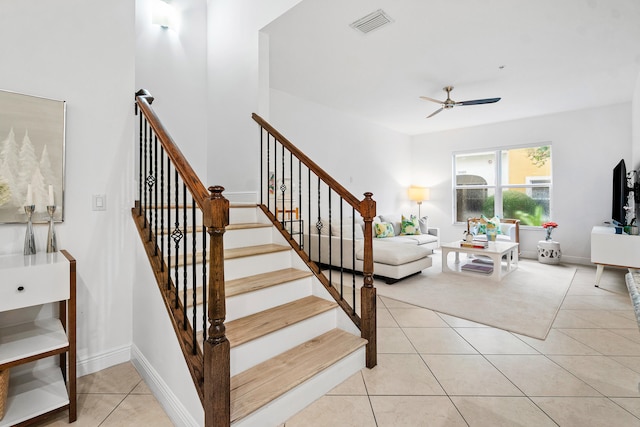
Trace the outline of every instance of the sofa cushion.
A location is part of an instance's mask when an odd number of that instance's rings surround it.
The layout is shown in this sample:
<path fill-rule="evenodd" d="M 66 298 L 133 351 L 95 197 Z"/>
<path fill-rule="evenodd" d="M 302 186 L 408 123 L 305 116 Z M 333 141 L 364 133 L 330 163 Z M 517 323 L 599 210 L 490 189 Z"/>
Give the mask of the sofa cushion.
<path fill-rule="evenodd" d="M 382 238 L 393 237 L 394 235 L 394 228 L 392 224 L 387 222 L 383 222 L 381 223 L 375 223 L 374 226 L 375 237 L 378 238 Z"/>
<path fill-rule="evenodd" d="M 360 223 L 356 222 L 354 227 L 351 218 L 346 218 L 342 224 L 342 225 L 338 222 L 332 223 L 330 228 L 331 230 L 331 236 L 341 237 L 341 235 L 345 238 L 350 239 L 355 236 L 355 240 L 359 240 L 364 239 L 363 227 Z"/>
<path fill-rule="evenodd" d="M 408 218 L 402 214 L 401 221 L 401 228 L 400 235 L 417 235 L 421 234 L 421 232 L 418 218 L 414 215 L 410 215 Z"/>
<path fill-rule="evenodd" d="M 422 234 L 428 234 L 428 216 L 424 216 L 419 219 L 419 224 L 420 230 Z"/>
<path fill-rule="evenodd" d="M 399 215 L 380 215 L 380 217 L 381 221 L 385 222 L 390 223 L 392 224 L 394 229 L 394 233 L 396 236 L 400 234 L 401 230 L 401 216 Z"/>
<path fill-rule="evenodd" d="M 383 243 L 375 241 L 373 248 L 373 262 L 388 265 L 401 265 L 427 257 L 432 253 L 430 250 L 417 246 L 403 244 L 402 246 L 394 243 Z M 364 260 L 364 249 L 362 248 L 357 251 L 356 256 L 357 260 Z"/>
<path fill-rule="evenodd" d="M 438 241 L 438 237 L 430 234 L 422 234 L 418 235 L 413 235 L 397 236 L 385 239 L 384 242 L 390 242 L 407 244 L 420 245 L 436 242 Z"/>

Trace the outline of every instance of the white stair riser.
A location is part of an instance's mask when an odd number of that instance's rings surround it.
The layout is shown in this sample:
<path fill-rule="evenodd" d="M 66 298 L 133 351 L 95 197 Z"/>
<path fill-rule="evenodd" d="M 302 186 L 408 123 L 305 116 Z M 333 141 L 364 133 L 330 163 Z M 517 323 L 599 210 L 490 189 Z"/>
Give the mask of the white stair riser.
<path fill-rule="evenodd" d="M 246 207 L 240 208 L 230 207 L 229 216 L 229 224 L 253 223 L 257 222 L 257 207 Z"/>
<path fill-rule="evenodd" d="M 250 415 L 232 424 L 233 427 L 274 426 L 282 425 L 287 420 L 344 381 L 365 367 L 365 349 L 362 347 L 316 375 Z"/>
<path fill-rule="evenodd" d="M 226 317 L 225 322 L 227 322 L 243 317 L 311 295 L 311 278 L 309 277 L 273 286 L 255 291 L 226 298 Z M 201 331 L 203 327 L 202 316 L 202 306 L 201 304 L 196 307 L 196 330 Z M 192 307 L 188 307 L 188 320 L 192 324 Z M 180 296 L 181 300 L 183 295 L 181 292 Z"/>
<path fill-rule="evenodd" d="M 271 227 L 258 227 L 258 228 L 227 230 L 224 235 L 224 248 L 227 249 L 242 247 L 259 245 L 273 243 Z"/>
<path fill-rule="evenodd" d="M 336 328 L 336 313 L 337 307 L 331 310 L 294 324 L 231 349 L 231 376 L 235 375 L 315 337 Z"/>
<path fill-rule="evenodd" d="M 280 251 L 267 254 L 251 256 L 225 260 L 225 280 L 231 280 L 291 267 L 291 251 Z"/>
<path fill-rule="evenodd" d="M 242 294 L 231 297 L 227 297 L 226 302 L 227 321 L 233 320 L 277 306 L 311 295 L 311 277 L 305 278 L 262 289 L 249 293 Z"/>

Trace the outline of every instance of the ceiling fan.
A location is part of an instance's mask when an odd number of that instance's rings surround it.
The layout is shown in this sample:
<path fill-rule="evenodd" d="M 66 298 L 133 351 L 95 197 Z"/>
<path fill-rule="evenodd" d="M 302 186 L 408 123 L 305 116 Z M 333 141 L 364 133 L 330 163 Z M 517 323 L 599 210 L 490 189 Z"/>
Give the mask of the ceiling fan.
<path fill-rule="evenodd" d="M 444 102 L 436 99 L 424 96 L 420 96 L 421 99 L 431 101 L 436 103 L 441 104 L 441 108 L 440 108 L 428 116 L 426 118 L 430 118 L 437 114 L 445 109 L 450 109 L 456 106 L 474 105 L 494 103 L 499 101 L 502 98 L 493 98 L 481 99 L 465 101 L 460 102 L 454 101 L 450 98 L 450 93 L 453 89 L 453 86 L 447 86 L 442 89 L 447 92 L 447 98 Z"/>

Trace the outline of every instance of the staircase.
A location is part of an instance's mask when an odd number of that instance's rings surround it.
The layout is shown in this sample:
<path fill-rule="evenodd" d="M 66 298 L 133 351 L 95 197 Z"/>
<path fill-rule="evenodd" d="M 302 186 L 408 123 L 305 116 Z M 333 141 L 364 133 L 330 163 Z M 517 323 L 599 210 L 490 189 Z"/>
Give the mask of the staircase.
<path fill-rule="evenodd" d="M 233 426 L 278 425 L 365 366 L 364 339 L 360 338 L 360 332 L 351 322 L 286 241 L 256 206 L 230 206 L 230 223 L 224 236 L 227 310 L 226 334 L 231 346 L 231 420 Z"/>
<path fill-rule="evenodd" d="M 302 161 L 309 167 L 308 177 L 317 176 L 319 204 L 321 181 L 347 206 L 352 215 L 361 214 L 365 226 L 363 289 L 357 289 L 355 275 L 350 284 L 332 283 L 301 248 L 302 234 L 309 231 L 313 222 L 308 211 L 306 219 L 299 219 L 295 238 L 286 230 L 295 223 L 277 219 L 269 204 L 247 204 L 230 205 L 220 186 L 205 188 L 149 106 L 152 96 L 142 90 L 135 96 L 140 110 L 139 143 L 139 198 L 132 213 L 197 393 L 203 405 L 205 426 L 277 426 L 364 367 L 373 367 L 376 363 L 375 289 L 373 283 L 371 227 L 376 205 L 368 192 L 362 202 L 348 192 L 274 130 L 269 128 L 267 138 L 287 145 L 291 173 L 293 156 L 299 159 L 297 182 L 300 189 Z M 281 166 L 274 179 L 282 179 L 285 151 L 281 148 Z M 259 122 L 264 133 L 269 125 L 265 122 Z M 284 197 L 286 187 L 278 187 Z M 266 158 L 276 159 L 267 152 Z"/>

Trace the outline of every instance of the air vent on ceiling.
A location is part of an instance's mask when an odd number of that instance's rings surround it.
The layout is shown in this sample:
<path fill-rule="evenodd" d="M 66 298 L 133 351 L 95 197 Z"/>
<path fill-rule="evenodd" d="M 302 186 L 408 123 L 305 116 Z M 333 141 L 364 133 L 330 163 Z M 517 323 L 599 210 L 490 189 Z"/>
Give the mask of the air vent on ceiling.
<path fill-rule="evenodd" d="M 380 9 L 352 23 L 350 26 L 355 29 L 360 31 L 365 34 L 366 34 L 394 21 L 382 10 Z"/>

